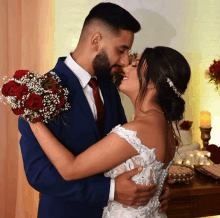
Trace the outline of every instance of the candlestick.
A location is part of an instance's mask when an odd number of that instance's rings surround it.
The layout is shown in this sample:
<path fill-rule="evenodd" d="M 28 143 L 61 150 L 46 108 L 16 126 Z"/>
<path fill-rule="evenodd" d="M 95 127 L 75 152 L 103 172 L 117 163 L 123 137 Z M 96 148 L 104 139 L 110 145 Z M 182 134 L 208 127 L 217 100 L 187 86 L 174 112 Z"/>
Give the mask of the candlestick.
<path fill-rule="evenodd" d="M 207 111 L 202 111 L 200 114 L 200 126 L 201 134 L 201 138 L 203 142 L 203 150 L 207 150 L 206 149 L 208 145 L 208 141 L 209 141 L 211 137 L 210 138 L 211 124 L 211 113 Z"/>
<path fill-rule="evenodd" d="M 206 150 L 209 143 L 209 141 L 211 137 L 210 133 L 212 128 L 204 128 L 200 127 L 201 133 L 201 138 L 203 142 L 203 149 L 201 150 Z"/>

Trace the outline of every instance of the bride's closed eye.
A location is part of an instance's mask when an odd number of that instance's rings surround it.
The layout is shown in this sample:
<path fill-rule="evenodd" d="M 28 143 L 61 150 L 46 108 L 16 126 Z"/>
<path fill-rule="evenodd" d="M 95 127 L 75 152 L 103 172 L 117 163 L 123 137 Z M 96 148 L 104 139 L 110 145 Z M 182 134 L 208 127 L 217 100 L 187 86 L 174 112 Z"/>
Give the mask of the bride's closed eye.
<path fill-rule="evenodd" d="M 139 59 L 136 59 L 134 62 L 133 60 L 132 67 L 138 67 Z"/>

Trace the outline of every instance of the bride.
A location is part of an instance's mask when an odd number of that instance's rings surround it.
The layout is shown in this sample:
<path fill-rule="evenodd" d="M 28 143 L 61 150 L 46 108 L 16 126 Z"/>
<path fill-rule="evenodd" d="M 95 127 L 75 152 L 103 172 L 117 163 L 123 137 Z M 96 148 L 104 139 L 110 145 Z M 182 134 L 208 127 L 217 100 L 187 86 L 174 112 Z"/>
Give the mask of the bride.
<path fill-rule="evenodd" d="M 146 206 L 134 207 L 125 207 L 116 201 L 110 202 L 104 209 L 103 218 L 127 218 L 166 217 L 165 213 L 158 212 L 159 204 L 159 197 L 170 166 L 174 157 L 176 149 L 176 141 L 177 137 L 174 131 L 173 123 L 182 119 L 185 107 L 185 103 L 181 96 L 186 90 L 191 74 L 189 65 L 184 57 L 178 52 L 173 49 L 166 47 L 156 47 L 154 48 L 146 48 L 140 56 L 130 65 L 124 68 L 124 77 L 119 88 L 124 93 L 130 98 L 135 109 L 135 117 L 133 121 L 125 124 L 116 126 L 108 135 L 77 156 L 75 156 L 59 142 L 46 126 L 41 122 L 34 124 L 30 124 L 32 130 L 45 153 L 61 175 L 66 180 L 78 180 L 101 172 L 105 172 L 105 176 L 113 178 L 126 171 L 139 167 L 139 174 L 135 175 L 132 179 L 135 183 L 142 184 L 146 184 L 155 183 L 158 187 L 157 191 Z"/>

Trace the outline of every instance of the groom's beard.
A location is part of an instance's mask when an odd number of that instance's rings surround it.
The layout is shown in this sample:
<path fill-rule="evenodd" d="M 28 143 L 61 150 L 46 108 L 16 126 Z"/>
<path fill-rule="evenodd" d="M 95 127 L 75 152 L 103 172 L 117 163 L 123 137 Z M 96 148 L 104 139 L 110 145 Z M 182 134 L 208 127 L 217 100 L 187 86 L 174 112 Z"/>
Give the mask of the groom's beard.
<path fill-rule="evenodd" d="M 110 63 L 108 56 L 104 49 L 102 49 L 99 54 L 97 54 L 92 63 L 93 68 L 96 76 L 100 79 L 105 80 L 111 80 L 112 77 L 111 72 L 112 68 L 116 66 L 115 65 L 111 66 Z"/>

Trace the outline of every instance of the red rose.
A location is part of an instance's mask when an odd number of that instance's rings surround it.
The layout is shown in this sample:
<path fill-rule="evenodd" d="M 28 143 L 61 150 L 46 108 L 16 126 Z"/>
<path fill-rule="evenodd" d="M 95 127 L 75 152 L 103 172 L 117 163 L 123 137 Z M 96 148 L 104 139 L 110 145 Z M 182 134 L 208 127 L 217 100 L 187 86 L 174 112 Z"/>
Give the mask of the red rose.
<path fill-rule="evenodd" d="M 49 81 L 53 84 L 55 84 L 55 79 L 54 81 L 53 77 L 48 74 L 47 75 L 46 73 L 45 78 L 49 79 Z"/>
<path fill-rule="evenodd" d="M 25 95 L 27 95 L 29 92 L 28 87 L 26 85 L 22 85 L 18 87 L 17 90 L 17 98 L 20 100 L 22 100 L 22 96 Z"/>
<path fill-rule="evenodd" d="M 19 107 L 21 108 L 13 109 L 12 110 L 15 115 L 19 115 L 24 113 L 24 108 L 23 107 Z"/>
<path fill-rule="evenodd" d="M 41 96 L 34 93 L 32 93 L 25 102 L 25 106 L 27 106 L 32 110 L 38 110 L 43 107 L 43 105 L 42 101 L 43 101 Z"/>
<path fill-rule="evenodd" d="M 35 122 L 39 122 L 44 118 L 41 116 L 38 117 L 34 119 Z"/>
<path fill-rule="evenodd" d="M 65 104 L 66 100 L 64 97 L 64 95 L 61 95 L 59 101 L 60 99 L 60 104 L 57 105 L 56 108 L 59 109 Z"/>
<path fill-rule="evenodd" d="M 115 71 L 116 72 L 122 72 L 123 70 L 123 68 L 121 67 L 117 67 Z"/>
<path fill-rule="evenodd" d="M 26 70 L 19 70 L 15 72 L 14 78 L 19 80 L 30 71 Z"/>
<path fill-rule="evenodd" d="M 52 84 L 55 84 L 56 83 L 54 79 L 52 77 L 51 80 Z"/>
<path fill-rule="evenodd" d="M 56 86 L 52 86 L 52 90 L 53 94 L 57 92 L 57 87 Z"/>
<path fill-rule="evenodd" d="M 211 65 L 209 69 L 210 74 L 213 74 L 213 66 Z"/>
<path fill-rule="evenodd" d="M 184 121 L 179 125 L 180 127 L 180 129 L 185 130 L 189 130 L 191 127 L 193 122 L 191 121 Z"/>
<path fill-rule="evenodd" d="M 5 96 L 15 96 L 17 92 L 17 87 L 18 89 L 19 84 L 14 81 L 9 81 L 9 82 L 3 85 L 2 90 L 2 94 Z"/>
<path fill-rule="evenodd" d="M 212 65 L 210 66 L 209 70 L 211 74 L 215 73 L 219 73 L 220 71 L 220 61 L 216 61 L 214 60 Z"/>

